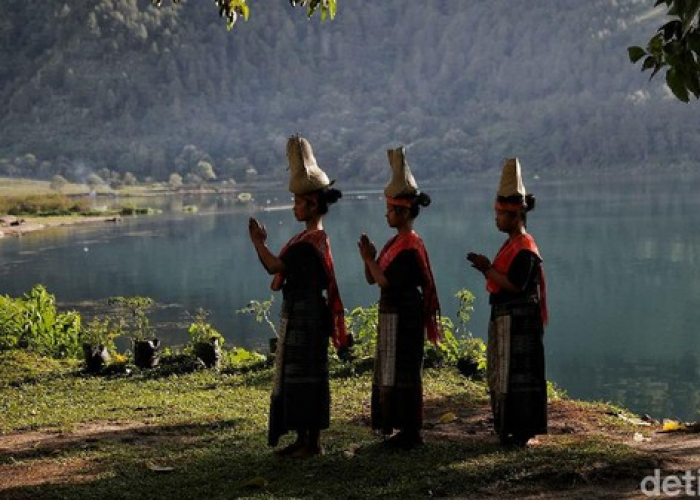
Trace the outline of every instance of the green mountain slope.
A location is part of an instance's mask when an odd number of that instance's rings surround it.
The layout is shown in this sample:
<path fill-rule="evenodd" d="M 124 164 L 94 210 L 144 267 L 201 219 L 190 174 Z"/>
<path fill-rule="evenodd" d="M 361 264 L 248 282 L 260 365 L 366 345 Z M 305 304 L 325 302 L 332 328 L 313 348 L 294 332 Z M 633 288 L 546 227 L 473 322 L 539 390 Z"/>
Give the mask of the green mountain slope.
<path fill-rule="evenodd" d="M 497 168 L 505 156 L 518 155 L 529 169 L 546 172 L 600 171 L 623 167 L 691 166 L 700 153 L 700 133 L 693 105 L 675 102 L 659 77 L 652 81 L 627 61 L 626 46 L 645 42 L 661 21 L 650 0 L 539 0 L 432 0 L 428 2 L 341 0 L 336 21 L 321 23 L 277 0 L 255 1 L 250 20 L 228 33 L 209 0 L 185 0 L 176 6 L 167 1 L 157 10 L 146 0 L 76 0 L 40 8 L 23 0 L 2 0 L 0 14 L 0 175 L 20 175 L 47 178 L 56 172 L 74 179 L 93 171 L 112 176 L 129 171 L 141 178 L 167 179 L 171 172 L 192 173 L 199 160 L 210 162 L 219 178 L 241 178 L 250 167 L 265 175 L 284 175 L 286 137 L 297 132 L 311 139 L 320 164 L 338 179 L 374 181 L 385 179 L 385 148 L 407 144 L 409 161 L 422 178 L 442 178 Z"/>

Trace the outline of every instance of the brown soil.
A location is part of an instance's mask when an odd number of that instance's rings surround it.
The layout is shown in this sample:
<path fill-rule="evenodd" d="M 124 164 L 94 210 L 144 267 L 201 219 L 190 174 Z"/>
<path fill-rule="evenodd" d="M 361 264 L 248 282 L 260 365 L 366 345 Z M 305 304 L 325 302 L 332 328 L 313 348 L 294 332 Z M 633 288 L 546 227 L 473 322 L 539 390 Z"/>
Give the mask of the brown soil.
<path fill-rule="evenodd" d="M 697 477 L 700 466 L 700 433 L 686 431 L 664 432 L 660 422 L 648 422 L 618 414 L 608 413 L 604 410 L 578 404 L 572 401 L 561 400 L 550 403 L 548 417 L 548 435 L 538 437 L 528 443 L 528 447 L 544 446 L 566 434 L 581 438 L 599 436 L 622 443 L 650 457 L 660 470 L 661 479 L 672 474 L 681 477 L 685 471 L 692 471 Z M 639 487 L 643 477 L 637 478 L 613 479 L 598 483 L 582 481 L 577 487 L 543 491 L 540 484 L 534 493 L 521 491 L 506 496 L 495 487 L 494 492 L 480 491 L 476 494 L 466 492 L 457 498 L 470 499 L 496 498 L 517 499 L 559 500 L 563 498 L 576 500 L 601 499 L 647 499 Z M 450 420 L 449 407 L 428 405 L 428 420 L 435 423 L 424 432 L 426 439 L 478 440 L 491 443 L 497 442 L 491 423 L 491 415 L 488 406 L 480 406 L 459 416 L 450 423 L 439 423 L 441 416 Z M 654 474 L 652 469 L 644 474 Z"/>
<path fill-rule="evenodd" d="M 52 460 L 51 455 L 61 456 L 66 449 L 86 449 L 98 442 L 141 440 L 146 433 L 153 446 L 160 439 L 173 440 L 172 433 L 150 433 L 147 424 L 136 422 L 107 422 L 82 425 L 69 432 L 29 431 L 0 436 L 0 487 L 0 498 L 4 490 L 47 483 L 54 484 L 75 484 L 91 481 L 106 471 L 79 458 Z M 627 422 L 622 428 L 613 421 L 624 417 L 605 413 L 601 410 L 566 401 L 550 402 L 549 417 L 549 434 L 533 441 L 527 446 L 542 446 L 564 434 L 582 437 L 597 435 L 623 443 L 655 458 L 662 476 L 697 470 L 700 466 L 700 434 L 685 432 L 661 432 L 661 424 L 637 421 Z M 465 440 L 495 443 L 497 439 L 492 430 L 489 407 L 485 406 L 461 410 L 459 414 L 449 414 L 456 405 L 438 404 L 428 402 L 426 411 L 428 424 L 425 433 L 425 441 L 446 440 Z M 572 489 L 549 491 L 523 492 L 509 496 L 497 491 L 489 492 L 480 491 L 477 496 L 469 492 L 458 498 L 509 498 L 551 500 L 564 498 L 571 499 L 648 499 L 640 490 L 641 477 L 634 480 L 626 479 L 612 480 L 599 484 L 585 483 Z M 13 463 L 13 456 L 26 456 L 35 451 L 41 458 L 28 465 L 18 466 Z M 644 440 L 634 439 L 636 432 L 644 435 Z"/>

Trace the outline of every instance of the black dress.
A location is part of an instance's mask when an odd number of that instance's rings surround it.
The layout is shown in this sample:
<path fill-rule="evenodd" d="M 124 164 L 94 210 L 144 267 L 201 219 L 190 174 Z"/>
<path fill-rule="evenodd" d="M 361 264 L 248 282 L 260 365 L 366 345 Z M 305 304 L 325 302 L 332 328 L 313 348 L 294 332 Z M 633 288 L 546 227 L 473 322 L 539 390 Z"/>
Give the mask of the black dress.
<path fill-rule="evenodd" d="M 544 330 L 537 290 L 540 271 L 541 259 L 531 251 L 521 250 L 513 260 L 507 274 L 509 281 L 518 288 L 517 292 L 501 291 L 490 296 L 491 314 L 489 329 L 488 364 L 488 374 L 495 429 L 503 441 L 511 440 L 522 443 L 534 435 L 547 433 L 547 393 L 543 336 Z"/>
<path fill-rule="evenodd" d="M 328 366 L 328 349 L 332 326 L 331 317 L 324 293 L 328 285 L 328 278 L 319 253 L 310 243 L 300 242 L 291 246 L 281 257 L 285 265 L 285 277 L 279 341 L 275 361 L 275 380 L 271 401 L 268 442 L 272 446 L 277 446 L 280 437 L 290 430 L 320 430 L 329 428 L 330 414 L 330 396 Z"/>
<path fill-rule="evenodd" d="M 371 414 L 372 428 L 386 434 L 391 434 L 393 429 L 406 430 L 420 430 L 423 422 L 423 402 L 422 371 L 425 336 L 422 287 L 424 283 L 418 256 L 416 250 L 402 250 L 387 267 L 384 273 L 389 283 L 388 287 L 382 288 L 379 305 L 379 327 L 375 360 L 371 404 Z"/>

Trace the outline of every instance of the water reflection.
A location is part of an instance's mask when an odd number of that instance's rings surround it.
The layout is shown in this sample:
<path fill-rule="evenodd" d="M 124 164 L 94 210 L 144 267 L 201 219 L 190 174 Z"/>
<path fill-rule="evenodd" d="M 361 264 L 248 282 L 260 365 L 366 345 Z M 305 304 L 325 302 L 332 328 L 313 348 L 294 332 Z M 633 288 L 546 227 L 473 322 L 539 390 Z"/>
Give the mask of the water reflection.
<path fill-rule="evenodd" d="M 700 353 L 697 326 L 700 322 L 700 236 L 694 229 L 700 226 L 700 202 L 695 193 L 700 176 L 681 176 L 671 179 L 640 178 L 552 181 L 526 179 L 526 186 L 537 196 L 538 204 L 529 219 L 529 229 L 535 235 L 546 262 L 551 322 L 546 334 L 548 377 L 563 386 L 572 396 L 611 400 L 645 413 L 694 419 L 698 407 L 696 353 Z M 301 228 L 288 209 L 268 210 L 289 203 L 289 193 L 255 193 L 254 204 L 242 205 L 231 195 L 173 197 L 147 200 L 149 205 L 164 209 L 163 216 L 126 218 L 122 224 L 99 227 L 76 227 L 0 240 L 0 294 L 21 295 L 38 282 L 44 284 L 65 305 L 123 295 L 147 295 L 166 307 L 155 311 L 167 344 L 187 341 L 181 318 L 200 307 L 211 311 L 210 319 L 231 344 L 263 348 L 270 332 L 251 317 L 235 313 L 253 299 L 264 300 L 273 295 L 269 288 L 270 279 L 262 269 L 247 236 L 247 219 L 252 213 L 268 227 L 269 246 L 276 251 Z M 466 287 L 476 295 L 475 310 L 469 328 L 476 336 L 485 337 L 488 305 L 482 277 L 468 267 L 463 256 L 472 249 L 493 256 L 505 237 L 495 229 L 492 205 L 495 185 L 468 183 L 448 189 L 428 190 L 434 202 L 422 212 L 415 226 L 426 242 L 445 315 L 454 316 L 458 305 L 454 293 Z M 339 285 L 347 309 L 372 304 L 378 297 L 377 289 L 366 285 L 356 244 L 359 234 L 366 231 L 379 247 L 393 234 L 384 221 L 385 205 L 379 190 L 346 194 L 327 216 L 325 225 L 331 239 Z M 198 205 L 198 213 L 182 213 L 187 205 Z"/>
<path fill-rule="evenodd" d="M 700 406 L 700 387 L 696 382 L 700 374 L 700 368 L 697 355 L 689 353 L 677 358 L 664 360 L 650 358 L 620 357 L 605 356 L 601 359 L 592 361 L 578 360 L 570 361 L 563 365 L 558 361 L 554 371 L 562 374 L 560 382 L 572 392 L 583 398 L 611 402 L 655 416 L 664 418 L 697 419 L 697 410 Z"/>

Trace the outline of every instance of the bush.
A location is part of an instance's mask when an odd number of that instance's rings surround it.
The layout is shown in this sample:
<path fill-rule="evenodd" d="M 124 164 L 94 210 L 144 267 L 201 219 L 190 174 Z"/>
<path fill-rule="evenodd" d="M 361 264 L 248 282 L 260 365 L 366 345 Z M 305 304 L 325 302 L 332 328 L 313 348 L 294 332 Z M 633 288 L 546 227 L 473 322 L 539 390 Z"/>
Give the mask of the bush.
<path fill-rule="evenodd" d="M 94 317 L 90 322 L 83 326 L 80 332 L 79 338 L 82 343 L 86 343 L 92 346 L 97 346 L 102 345 L 110 352 L 116 351 L 115 340 L 121 333 L 121 325 L 109 318 L 100 319 Z"/>
<path fill-rule="evenodd" d="M 348 332 L 352 334 L 354 344 L 351 349 L 352 356 L 358 358 L 370 358 L 374 356 L 377 342 L 378 320 L 378 305 L 376 303 L 368 307 L 358 307 L 351 311 L 346 317 L 346 327 Z"/>
<path fill-rule="evenodd" d="M 126 216 L 141 215 L 152 215 L 158 213 L 157 209 L 146 207 L 138 207 L 131 205 L 124 205 L 120 211 L 120 215 Z"/>
<path fill-rule="evenodd" d="M 485 370 L 486 362 L 486 346 L 482 339 L 475 338 L 466 329 L 473 306 L 474 295 L 468 290 L 464 289 L 457 292 L 455 296 L 459 299 L 460 303 L 458 311 L 458 325 L 456 326 L 450 318 L 445 316 L 441 317 L 442 339 L 438 345 L 426 341 L 425 360 L 426 366 L 456 365 L 461 360 L 466 359 L 475 363 L 480 371 Z M 346 316 L 346 324 L 348 332 L 352 333 L 354 342 L 350 358 L 362 363 L 373 357 L 376 349 L 379 311 L 378 304 L 367 307 L 357 307 Z"/>
<path fill-rule="evenodd" d="M 137 296 L 129 297 L 118 296 L 109 298 L 108 303 L 114 310 L 114 317 L 118 323 L 118 331 L 123 332 L 132 339 L 133 342 L 149 340 L 155 338 L 155 332 L 151 326 L 148 311 L 153 307 L 154 303 L 153 298 Z"/>
<path fill-rule="evenodd" d="M 200 308 L 196 312 L 189 327 L 188 332 L 192 344 L 199 343 L 206 343 L 211 342 L 215 339 L 218 340 L 219 346 L 223 346 L 224 340 L 225 340 L 222 334 L 215 329 L 207 320 L 210 312 Z"/>
<path fill-rule="evenodd" d="M 30 291 L 21 298 L 14 299 L 7 296 L 0 296 L 0 350 L 24 349 L 41 355 L 58 358 L 77 357 L 81 352 L 79 337 L 81 322 L 80 316 L 77 312 L 71 311 L 64 313 L 57 313 L 54 296 L 48 293 L 43 285 L 35 285 Z"/>
<path fill-rule="evenodd" d="M 32 216 L 46 216 L 69 215 L 88 212 L 90 209 L 90 200 L 85 198 L 76 200 L 60 194 L 52 194 L 50 195 L 35 195 L 23 197 L 16 197 L 4 199 L 0 207 L 0 211 L 10 215 L 19 216 L 23 215 Z"/>

